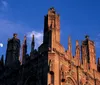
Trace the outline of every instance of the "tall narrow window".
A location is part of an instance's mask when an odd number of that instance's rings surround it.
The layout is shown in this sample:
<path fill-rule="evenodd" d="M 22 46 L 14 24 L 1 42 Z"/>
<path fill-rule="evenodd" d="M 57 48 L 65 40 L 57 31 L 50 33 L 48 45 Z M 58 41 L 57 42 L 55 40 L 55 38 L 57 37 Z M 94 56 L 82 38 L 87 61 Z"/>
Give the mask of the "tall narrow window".
<path fill-rule="evenodd" d="M 54 84 L 54 73 L 52 73 L 51 76 L 51 84 L 55 85 Z"/>

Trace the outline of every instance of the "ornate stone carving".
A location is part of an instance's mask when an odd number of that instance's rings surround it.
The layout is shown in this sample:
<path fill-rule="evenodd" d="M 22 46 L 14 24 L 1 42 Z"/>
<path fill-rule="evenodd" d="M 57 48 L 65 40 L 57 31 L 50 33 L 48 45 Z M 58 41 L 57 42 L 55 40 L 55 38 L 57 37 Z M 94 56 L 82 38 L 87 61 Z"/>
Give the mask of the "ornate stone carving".
<path fill-rule="evenodd" d="M 70 78 L 68 77 L 66 80 L 66 81 L 65 85 L 75 85 L 74 81 Z"/>

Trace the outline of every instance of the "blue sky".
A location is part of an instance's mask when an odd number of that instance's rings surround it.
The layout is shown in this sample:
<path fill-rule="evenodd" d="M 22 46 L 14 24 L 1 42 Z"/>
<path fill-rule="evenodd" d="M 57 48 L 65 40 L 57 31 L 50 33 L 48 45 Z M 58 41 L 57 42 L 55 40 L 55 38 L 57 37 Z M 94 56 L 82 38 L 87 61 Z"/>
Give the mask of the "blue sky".
<path fill-rule="evenodd" d="M 91 40 L 95 41 L 96 51 L 96 57 L 99 57 L 100 55 L 99 51 L 100 49 L 100 0 L 0 0 L 0 43 L 3 43 L 3 47 L 2 48 L 0 44 L 0 57 L 3 53 L 5 55 L 7 43 L 7 39 L 10 38 L 12 38 L 13 33 L 18 33 L 18 38 L 20 38 L 21 42 L 22 43 L 24 35 L 27 35 L 28 39 L 28 52 L 30 52 L 30 47 L 31 37 L 34 32 L 36 39 L 36 48 L 42 41 L 42 36 L 44 21 L 44 15 L 47 14 L 49 8 L 53 6 L 60 15 L 61 29 L 61 43 L 67 50 L 68 40 L 68 36 L 70 35 L 72 40 L 72 44 L 73 54 L 74 56 L 75 46 L 75 41 L 78 39 L 81 45 L 81 41 L 84 40 L 84 36 L 87 34 L 89 35 Z"/>

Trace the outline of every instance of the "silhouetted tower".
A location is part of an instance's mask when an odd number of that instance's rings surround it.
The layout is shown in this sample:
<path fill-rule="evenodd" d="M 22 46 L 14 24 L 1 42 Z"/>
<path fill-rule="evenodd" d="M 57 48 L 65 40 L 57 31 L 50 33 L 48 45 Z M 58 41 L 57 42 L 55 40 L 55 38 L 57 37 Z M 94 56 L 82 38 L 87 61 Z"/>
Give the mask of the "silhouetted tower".
<path fill-rule="evenodd" d="M 31 59 L 33 59 L 38 56 L 37 54 L 37 50 L 35 48 L 35 43 L 34 34 L 32 37 L 31 48 L 31 52 L 30 53 Z"/>
<path fill-rule="evenodd" d="M 31 52 L 33 52 L 35 47 L 34 34 L 32 37 L 31 48 Z"/>
<path fill-rule="evenodd" d="M 19 61 L 20 47 L 20 41 L 17 37 L 17 36 L 16 32 L 14 35 L 13 33 L 13 38 L 8 40 L 7 48 L 6 53 L 6 59 L 5 63 L 6 65 L 10 65 L 15 62 L 18 61 Z"/>
<path fill-rule="evenodd" d="M 90 40 L 88 35 L 86 35 L 85 38 L 86 38 L 82 43 L 82 48 L 81 46 L 82 50 L 82 61 L 84 68 L 88 69 L 92 68 L 90 69 L 96 69 L 94 70 L 98 69 L 96 67 L 96 58 L 95 47 L 94 42 Z"/>
<path fill-rule="evenodd" d="M 22 47 L 22 63 L 26 62 L 25 61 L 25 59 L 27 52 L 27 38 L 28 37 L 24 36 L 24 41 Z"/>

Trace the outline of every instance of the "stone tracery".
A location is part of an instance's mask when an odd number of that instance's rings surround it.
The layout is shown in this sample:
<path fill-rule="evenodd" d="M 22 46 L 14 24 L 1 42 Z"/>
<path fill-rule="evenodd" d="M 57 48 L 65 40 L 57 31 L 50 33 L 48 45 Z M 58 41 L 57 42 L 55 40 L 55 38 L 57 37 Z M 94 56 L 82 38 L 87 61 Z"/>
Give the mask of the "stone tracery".
<path fill-rule="evenodd" d="M 72 79 L 68 77 L 67 77 L 65 85 L 75 85 L 74 81 Z"/>

